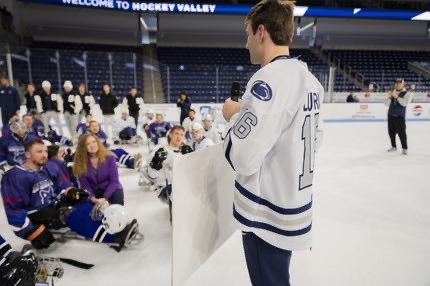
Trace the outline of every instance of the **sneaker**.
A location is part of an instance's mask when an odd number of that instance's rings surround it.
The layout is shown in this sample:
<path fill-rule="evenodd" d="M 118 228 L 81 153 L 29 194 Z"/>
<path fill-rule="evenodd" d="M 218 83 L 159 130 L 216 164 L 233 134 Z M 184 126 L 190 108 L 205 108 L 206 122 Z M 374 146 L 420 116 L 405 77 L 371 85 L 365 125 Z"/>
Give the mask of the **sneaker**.
<path fill-rule="evenodd" d="M 391 147 L 391 148 L 386 151 L 389 152 L 393 152 L 397 151 L 397 148 L 395 147 Z"/>
<path fill-rule="evenodd" d="M 408 150 L 407 149 L 403 149 L 402 152 L 403 155 L 408 155 Z"/>
<path fill-rule="evenodd" d="M 138 224 L 136 219 L 133 219 L 122 231 L 114 235 L 114 243 L 116 243 L 119 245 L 115 246 L 111 246 L 118 252 L 120 252 L 123 248 L 128 246 L 131 243 L 138 233 Z"/>
<path fill-rule="evenodd" d="M 138 169 L 140 167 L 142 159 L 142 154 L 138 153 L 137 152 L 134 156 L 133 170 L 134 169 Z"/>

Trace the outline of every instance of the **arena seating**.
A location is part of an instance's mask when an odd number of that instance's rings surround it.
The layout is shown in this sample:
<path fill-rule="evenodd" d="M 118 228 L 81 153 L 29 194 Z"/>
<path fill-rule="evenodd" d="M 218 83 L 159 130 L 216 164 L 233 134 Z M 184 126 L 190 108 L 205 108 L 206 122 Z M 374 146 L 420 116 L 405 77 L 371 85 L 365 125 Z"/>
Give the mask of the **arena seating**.
<path fill-rule="evenodd" d="M 230 86 L 233 81 L 237 81 L 241 83 L 242 93 L 246 89 L 246 84 L 258 67 L 250 64 L 248 51 L 244 49 L 204 48 L 186 48 L 160 47 L 158 50 L 158 57 L 160 62 L 161 72 L 165 95 L 168 96 L 169 92 L 168 86 L 170 86 L 170 94 L 171 100 L 175 100 L 181 91 L 187 91 L 192 98 L 194 102 L 223 102 L 230 94 Z M 323 82 L 327 80 L 328 72 L 328 67 L 317 57 L 308 50 L 304 49 L 295 49 L 290 52 L 293 57 L 298 57 L 308 64 L 310 70 Z"/>
<path fill-rule="evenodd" d="M 250 78 L 259 67 L 249 64 L 249 52 L 245 49 L 223 48 L 195 48 L 159 47 L 157 50 L 164 93 L 168 102 L 174 102 L 181 91 L 187 91 L 192 97 L 194 102 L 222 102 L 229 96 L 231 83 L 235 81 L 240 82 L 243 93 Z M 130 87 L 134 85 L 133 70 L 133 53 L 137 58 L 137 84 L 139 92 L 142 92 L 143 80 L 143 58 L 141 49 L 137 47 L 128 47 L 105 45 L 78 44 L 39 42 L 34 44 L 30 47 L 33 82 L 39 86 L 42 81 L 46 79 L 50 80 L 55 90 L 58 90 L 57 68 L 55 61 L 55 53 L 58 49 L 60 55 L 61 81 L 70 80 L 75 84 L 84 80 L 84 70 L 81 65 L 83 53 L 87 52 L 87 66 L 89 89 L 94 95 L 100 94 L 101 84 L 110 82 L 108 53 L 112 53 L 112 74 L 113 92 L 120 98 L 127 94 Z M 397 78 L 404 78 L 409 88 L 413 83 L 417 91 L 430 92 L 430 81 L 408 70 L 408 62 L 423 62 L 430 57 L 430 52 L 396 51 L 325 50 L 330 56 L 340 59 L 342 63 L 351 66 L 353 71 L 363 74 L 367 83 L 374 83 L 375 91 L 383 92 L 392 89 L 393 81 Z M 291 49 L 292 57 L 297 57 L 306 62 L 310 70 L 327 89 L 329 67 L 308 49 Z M 334 92 L 357 92 L 361 90 L 349 82 L 340 72 L 336 72 Z M 28 71 L 26 62 L 14 57 L 12 60 L 14 72 L 14 76 L 24 83 L 29 81 Z M 25 48 L 12 50 L 14 54 L 25 55 Z"/>
<path fill-rule="evenodd" d="M 61 84 L 66 80 L 71 80 L 76 87 L 79 82 L 84 82 L 83 53 L 87 51 L 87 67 L 88 85 L 89 91 L 96 95 L 101 94 L 101 87 L 103 83 L 110 83 L 109 66 L 108 54 L 111 53 L 113 62 L 112 67 L 112 79 L 113 93 L 119 98 L 125 96 L 134 84 L 134 73 L 133 54 L 136 54 L 137 82 L 137 88 L 141 94 L 143 83 L 142 56 L 140 51 L 135 48 L 104 45 L 92 45 L 60 43 L 35 43 L 29 48 L 31 53 L 31 62 L 33 82 L 39 87 L 43 80 L 49 80 L 56 92 L 58 88 L 57 66 L 55 62 L 56 57 L 55 54 L 58 49 L 60 56 Z M 25 83 L 29 81 L 27 62 L 13 58 L 14 77 Z M 25 49 L 17 49 L 12 52 L 19 55 L 25 55 Z"/>
<path fill-rule="evenodd" d="M 393 83 L 396 78 L 403 78 L 405 81 L 407 86 L 416 85 L 415 91 L 419 91 L 426 92 L 430 91 L 430 80 L 424 78 L 419 76 L 415 73 L 408 70 L 408 62 L 420 61 L 430 58 L 430 52 L 404 51 L 381 51 L 359 50 L 325 50 L 331 56 L 340 59 L 342 63 L 351 66 L 353 71 L 363 74 L 366 82 L 370 83 L 374 83 L 378 91 L 385 91 L 393 89 Z"/>

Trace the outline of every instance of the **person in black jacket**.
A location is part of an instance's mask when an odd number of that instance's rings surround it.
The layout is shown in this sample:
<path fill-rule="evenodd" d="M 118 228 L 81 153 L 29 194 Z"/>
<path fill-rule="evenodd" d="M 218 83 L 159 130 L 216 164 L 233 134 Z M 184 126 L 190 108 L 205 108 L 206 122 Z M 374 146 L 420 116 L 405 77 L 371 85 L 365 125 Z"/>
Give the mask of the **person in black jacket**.
<path fill-rule="evenodd" d="M 347 97 L 346 102 L 349 103 L 355 103 L 359 102 L 359 100 L 357 96 L 352 93 L 350 93 Z"/>
<path fill-rule="evenodd" d="M 135 87 L 131 87 L 129 94 L 125 97 L 124 97 L 122 105 L 123 104 L 127 109 L 128 107 L 129 115 L 134 118 L 136 127 L 138 126 L 139 111 L 144 108 L 143 107 L 143 103 L 144 105 L 143 99 L 141 96 L 137 95 L 137 88 Z"/>
<path fill-rule="evenodd" d="M 86 91 L 86 87 L 84 83 L 79 83 L 78 88 L 78 95 L 80 96 L 82 104 L 82 109 L 78 116 L 78 124 L 82 123 L 83 118 L 87 117 L 86 116 L 86 115 L 91 114 L 91 109 L 94 105 L 95 104 L 95 100 L 93 96 Z"/>
<path fill-rule="evenodd" d="M 396 141 L 396 135 L 398 134 L 401 142 L 402 148 L 402 155 L 408 155 L 408 149 L 406 129 L 406 110 L 407 104 L 411 101 L 410 95 L 405 88 L 404 79 L 397 79 L 395 83 L 394 90 L 389 93 L 387 98 L 384 103 L 389 106 L 388 113 L 388 131 L 391 143 L 391 147 L 386 151 L 390 152 L 394 152 L 397 150 Z"/>
<path fill-rule="evenodd" d="M 50 129 L 50 123 L 53 118 L 61 136 L 64 134 L 63 129 L 61 123 L 61 114 L 63 111 L 63 103 L 62 98 L 60 95 L 53 92 L 51 84 L 49 81 L 46 80 L 42 82 L 42 89 L 39 93 L 35 95 L 35 99 L 38 113 L 42 113 L 42 117 L 45 130 L 47 133 Z"/>
<path fill-rule="evenodd" d="M 111 92 L 109 84 L 104 84 L 102 89 L 102 93 L 100 98 L 99 103 L 104 119 L 104 129 L 107 131 L 109 140 L 113 140 L 112 139 L 113 126 L 115 109 L 118 105 L 117 99 Z"/>
<path fill-rule="evenodd" d="M 182 91 L 177 101 L 177 108 L 178 106 L 181 110 L 180 119 L 180 124 L 182 125 L 183 122 L 186 117 L 188 117 L 189 110 L 191 109 L 191 99 L 186 92 Z"/>
<path fill-rule="evenodd" d="M 7 124 L 10 118 L 19 111 L 21 103 L 18 93 L 16 89 L 10 85 L 9 79 L 7 77 L 5 73 L 0 76 L 0 105 L 3 125 Z"/>
<path fill-rule="evenodd" d="M 30 83 L 28 85 L 27 83 L 26 91 L 27 91 L 25 95 L 24 96 L 26 102 L 27 112 L 28 113 L 37 113 L 37 109 L 36 102 L 34 97 L 35 93 L 35 89 L 36 91 L 34 84 Z"/>
<path fill-rule="evenodd" d="M 62 96 L 64 108 L 64 117 L 65 121 L 70 133 L 70 135 L 73 141 L 77 142 L 77 137 L 76 130 L 78 123 L 78 116 L 82 109 L 82 104 L 81 97 L 73 91 L 73 87 L 72 82 L 67 80 L 65 81 L 63 86 L 64 90 Z"/>

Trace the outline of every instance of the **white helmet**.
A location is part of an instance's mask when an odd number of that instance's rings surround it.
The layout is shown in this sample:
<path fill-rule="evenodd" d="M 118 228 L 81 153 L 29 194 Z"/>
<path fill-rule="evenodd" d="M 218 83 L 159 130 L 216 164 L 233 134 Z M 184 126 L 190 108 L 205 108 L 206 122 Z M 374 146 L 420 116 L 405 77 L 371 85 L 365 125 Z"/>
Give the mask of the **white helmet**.
<path fill-rule="evenodd" d="M 102 224 L 105 226 L 106 230 L 109 234 L 113 234 L 117 233 L 121 231 L 125 228 L 129 221 L 128 217 L 127 212 L 124 207 L 124 206 L 117 204 L 113 204 L 111 205 L 110 205 L 104 209 L 102 209 L 103 215 Z"/>

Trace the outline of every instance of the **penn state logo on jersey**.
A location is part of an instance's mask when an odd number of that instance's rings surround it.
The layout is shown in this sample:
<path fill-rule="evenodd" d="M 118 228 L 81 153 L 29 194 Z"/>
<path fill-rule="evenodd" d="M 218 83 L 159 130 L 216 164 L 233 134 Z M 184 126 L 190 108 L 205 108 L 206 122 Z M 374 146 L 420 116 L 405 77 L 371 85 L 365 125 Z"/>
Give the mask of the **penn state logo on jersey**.
<path fill-rule="evenodd" d="M 260 100 L 265 101 L 269 101 L 272 97 L 272 90 L 270 86 L 265 82 L 261 80 L 257 80 L 253 85 L 251 89 L 251 91 L 252 95 Z"/>

